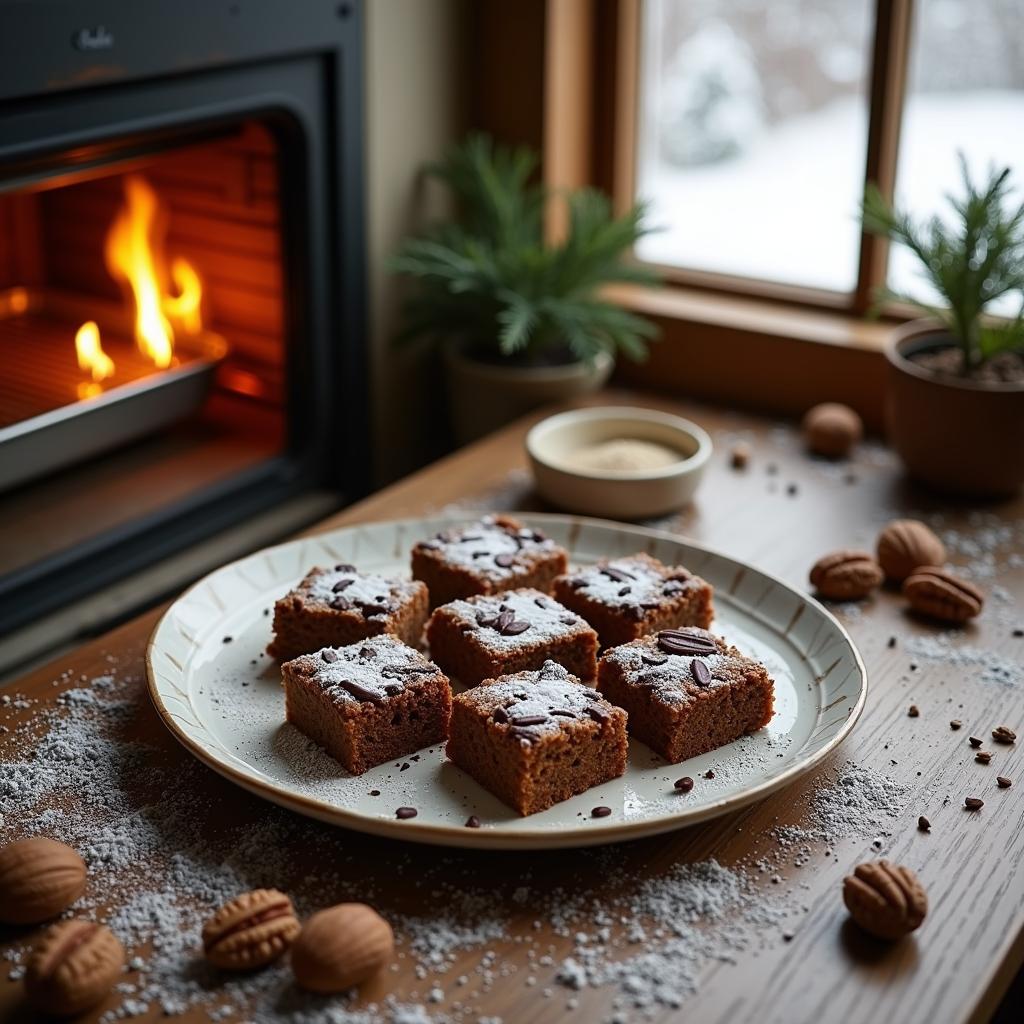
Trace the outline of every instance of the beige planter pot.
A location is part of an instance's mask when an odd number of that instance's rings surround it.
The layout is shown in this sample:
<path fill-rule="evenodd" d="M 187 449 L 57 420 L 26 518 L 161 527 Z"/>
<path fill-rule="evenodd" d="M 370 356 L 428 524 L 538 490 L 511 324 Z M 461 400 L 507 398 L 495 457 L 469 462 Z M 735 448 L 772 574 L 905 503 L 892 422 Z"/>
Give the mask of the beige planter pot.
<path fill-rule="evenodd" d="M 598 390 L 607 382 L 614 365 L 613 357 L 602 351 L 592 363 L 574 363 L 561 366 L 530 368 L 510 367 L 476 361 L 464 355 L 456 344 L 450 344 L 444 347 L 450 414 L 457 443 L 462 444 L 478 439 L 537 407 L 566 400 Z"/>
<path fill-rule="evenodd" d="M 887 347 L 888 371 L 887 420 L 889 439 L 912 477 L 926 484 L 947 491 L 976 496 L 1001 496 L 1014 494 L 1024 486 L 1024 385 L 981 383 L 934 375 L 907 357 L 934 346 L 945 335 L 942 325 L 934 321 L 918 320 L 897 329 Z"/>

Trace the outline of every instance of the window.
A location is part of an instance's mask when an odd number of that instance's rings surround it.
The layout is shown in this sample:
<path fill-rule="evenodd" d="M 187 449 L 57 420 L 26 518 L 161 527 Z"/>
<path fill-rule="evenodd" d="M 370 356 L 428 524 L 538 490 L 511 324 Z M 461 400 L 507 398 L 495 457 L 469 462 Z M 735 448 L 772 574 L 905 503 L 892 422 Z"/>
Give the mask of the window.
<path fill-rule="evenodd" d="M 651 223 L 661 230 L 640 242 L 637 257 L 665 268 L 668 276 L 738 292 L 792 294 L 795 285 L 803 299 L 863 312 L 874 287 L 887 279 L 893 287 L 924 296 L 911 259 L 876 240 L 862 240 L 858 212 L 866 178 L 921 217 L 933 214 L 959 185 L 958 151 L 963 151 L 975 177 L 985 175 L 991 162 L 1013 167 L 1019 185 L 1024 177 L 1024 29 L 1019 0 L 915 0 L 873 0 L 622 0 L 619 44 L 631 46 L 638 69 L 629 82 L 637 89 L 615 138 L 633 146 L 634 165 L 614 182 L 620 199 L 643 198 L 651 204 Z M 621 31 L 632 17 L 632 36 Z"/>
<path fill-rule="evenodd" d="M 850 292 L 856 285 L 860 233 L 855 214 L 862 191 L 867 139 L 867 89 L 872 12 L 869 0 L 688 0 L 648 0 L 643 8 L 637 192 L 651 203 L 651 222 L 661 228 L 638 247 L 640 258 L 656 263 Z"/>
<path fill-rule="evenodd" d="M 918 0 L 915 10 L 908 82 L 897 163 L 896 200 L 920 219 L 944 210 L 946 194 L 958 191 L 961 173 L 958 154 L 962 154 L 973 177 L 983 178 L 992 164 L 1012 167 L 1018 186 L 1024 184 L 1024 11 L 1019 0 Z M 898 247 L 890 253 L 888 280 L 893 289 L 930 302 L 936 296 L 923 282 L 910 255 Z M 996 311 L 1014 314 L 1019 304 L 1007 295 Z"/>

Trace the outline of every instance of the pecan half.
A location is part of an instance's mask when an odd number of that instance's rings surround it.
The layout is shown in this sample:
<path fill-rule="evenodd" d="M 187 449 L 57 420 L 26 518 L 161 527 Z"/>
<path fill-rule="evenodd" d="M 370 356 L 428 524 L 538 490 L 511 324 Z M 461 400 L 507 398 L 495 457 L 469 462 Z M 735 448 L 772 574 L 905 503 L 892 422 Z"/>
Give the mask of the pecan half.
<path fill-rule="evenodd" d="M 982 611 L 984 600 L 983 592 L 970 583 L 957 577 L 941 568 L 933 566 L 924 566 L 916 569 L 903 583 L 902 591 L 913 609 L 921 613 L 947 622 L 962 623 L 978 615 Z"/>
<path fill-rule="evenodd" d="M 216 966 L 233 970 L 248 970 L 271 963 L 285 952 L 298 934 L 301 927 L 288 896 L 274 889 L 260 889 L 241 895 L 223 906 L 205 924 L 202 934 L 204 952 L 207 959 Z"/>
<path fill-rule="evenodd" d="M 866 597 L 881 584 L 883 577 L 882 569 L 867 552 L 843 549 L 824 556 L 815 563 L 810 572 L 810 582 L 821 596 L 831 600 L 858 600 Z"/>

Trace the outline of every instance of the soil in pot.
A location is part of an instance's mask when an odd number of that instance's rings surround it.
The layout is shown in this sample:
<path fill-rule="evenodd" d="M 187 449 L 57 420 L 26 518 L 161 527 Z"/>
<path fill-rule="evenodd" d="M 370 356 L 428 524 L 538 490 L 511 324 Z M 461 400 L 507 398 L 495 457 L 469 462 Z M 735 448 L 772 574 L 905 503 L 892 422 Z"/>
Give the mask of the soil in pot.
<path fill-rule="evenodd" d="M 967 375 L 967 379 L 980 383 L 1005 383 L 1024 384 L 1024 354 L 1017 352 L 1004 352 L 993 357 Z M 964 379 L 963 369 L 964 359 L 962 350 L 957 347 L 947 346 L 930 349 L 907 355 L 908 360 L 939 377 Z"/>

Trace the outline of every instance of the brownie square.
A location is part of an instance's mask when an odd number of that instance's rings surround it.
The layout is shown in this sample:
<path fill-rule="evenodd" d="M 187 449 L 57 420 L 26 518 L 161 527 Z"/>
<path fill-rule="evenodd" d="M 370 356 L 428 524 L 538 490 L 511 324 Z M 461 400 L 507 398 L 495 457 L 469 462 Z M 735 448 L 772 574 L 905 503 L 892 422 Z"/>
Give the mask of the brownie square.
<path fill-rule="evenodd" d="M 327 648 L 315 654 L 305 654 L 282 665 L 287 720 L 322 747 L 352 774 L 360 775 L 372 767 L 445 740 L 451 711 L 451 693 L 448 678 L 425 656 L 389 635 L 381 635 L 343 648 Z"/>
<path fill-rule="evenodd" d="M 359 572 L 353 565 L 340 564 L 330 568 L 313 568 L 297 587 L 275 603 L 273 624 L 274 638 L 268 648 L 268 654 L 282 661 L 329 647 L 344 646 L 375 635 L 393 634 L 412 647 L 420 644 L 424 625 L 429 611 L 427 590 L 423 583 Z"/>
<path fill-rule="evenodd" d="M 530 586 L 547 594 L 555 577 L 567 570 L 567 552 L 540 532 L 529 528 L 509 516 L 490 515 L 464 528 L 442 532 L 416 545 L 412 552 L 412 576 L 428 586 L 431 607 L 479 594 L 489 594 Z"/>
<path fill-rule="evenodd" d="M 525 817 L 625 773 L 627 751 L 626 714 L 603 699 L 597 691 L 585 686 L 558 664 L 549 661 L 538 671 L 527 671 L 489 680 L 454 697 L 447 756 L 497 797 Z"/>
<path fill-rule="evenodd" d="M 774 684 L 763 666 L 704 629 L 688 628 L 679 630 L 667 630 L 612 649 L 599 662 L 598 687 L 608 700 L 627 711 L 630 732 L 672 764 L 704 753 L 766 726 L 773 716 Z"/>
<path fill-rule="evenodd" d="M 540 669 L 547 660 L 554 660 L 580 679 L 592 681 L 596 674 L 597 634 L 583 619 L 536 589 L 522 589 L 494 595 L 480 595 L 444 605 L 435 610 L 427 626 L 427 637 L 431 656 L 449 676 L 468 686 L 475 686 L 483 680 L 531 669 Z"/>
<path fill-rule="evenodd" d="M 554 597 L 569 609 L 581 615 L 597 630 L 602 646 L 609 648 L 663 629 L 687 626 L 708 627 L 713 617 L 713 587 L 681 566 L 667 566 L 643 552 L 633 555 L 605 561 L 558 578 L 554 583 Z"/>

